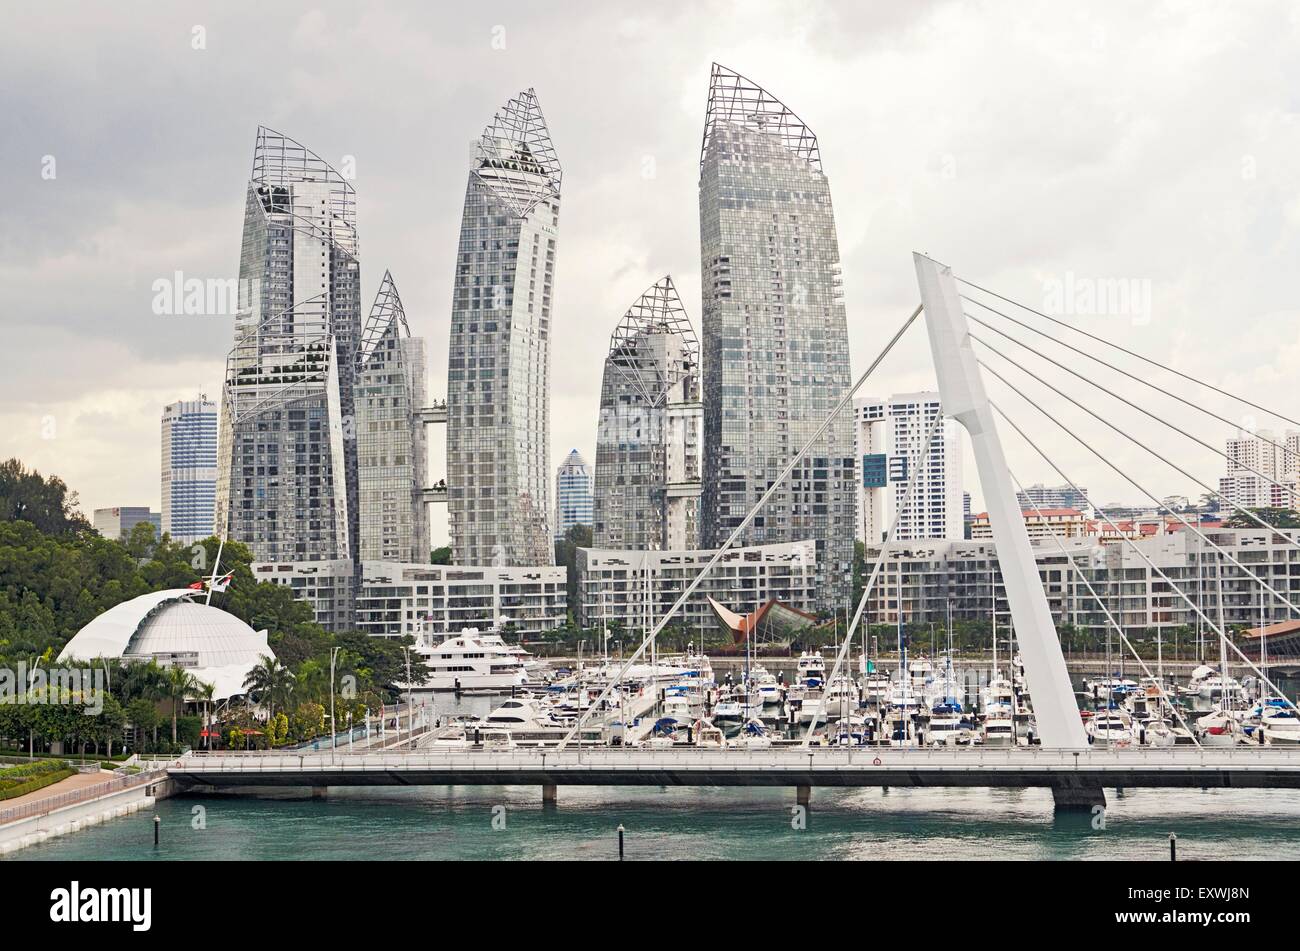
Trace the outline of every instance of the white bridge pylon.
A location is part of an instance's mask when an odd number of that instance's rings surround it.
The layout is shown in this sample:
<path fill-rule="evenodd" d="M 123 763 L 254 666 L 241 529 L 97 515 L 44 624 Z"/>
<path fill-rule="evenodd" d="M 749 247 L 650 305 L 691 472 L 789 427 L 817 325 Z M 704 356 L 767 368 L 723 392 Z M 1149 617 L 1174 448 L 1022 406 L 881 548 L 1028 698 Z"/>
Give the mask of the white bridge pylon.
<path fill-rule="evenodd" d="M 1000 569 L 1043 747 L 1086 750 L 1088 743 L 1059 641 L 978 364 L 971 343 L 967 318 L 950 268 L 920 253 L 913 253 L 923 309 L 937 376 L 943 414 L 960 423 L 969 434 L 986 503 Z"/>

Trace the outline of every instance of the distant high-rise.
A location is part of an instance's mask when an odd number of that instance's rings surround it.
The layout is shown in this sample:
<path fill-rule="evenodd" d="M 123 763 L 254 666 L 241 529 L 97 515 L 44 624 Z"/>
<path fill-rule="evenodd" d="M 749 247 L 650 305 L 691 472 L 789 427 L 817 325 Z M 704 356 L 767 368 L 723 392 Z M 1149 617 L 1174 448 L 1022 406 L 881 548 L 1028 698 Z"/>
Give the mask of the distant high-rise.
<path fill-rule="evenodd" d="M 227 359 L 220 423 L 216 507 L 217 530 L 248 545 L 259 562 L 286 562 L 356 559 L 358 530 L 357 467 L 353 387 L 360 334 L 360 272 L 357 257 L 356 205 L 354 187 L 325 161 L 289 137 L 259 127 L 247 192 L 240 265 L 240 306 L 235 325 L 235 343 Z"/>
<path fill-rule="evenodd" d="M 551 565 L 554 559 L 551 524 L 549 442 L 549 374 L 561 169 L 534 91 L 530 89 L 506 103 L 481 136 L 467 185 L 454 279 L 448 377 L 448 511 L 454 563 L 461 565 Z"/>
<path fill-rule="evenodd" d="M 1221 509 L 1235 513 L 1234 505 L 1246 508 L 1295 508 L 1300 505 L 1300 432 L 1289 430 L 1280 435 L 1268 430 L 1242 432 L 1236 437 L 1227 439 L 1225 453 L 1227 458 L 1224 476 L 1220 477 L 1218 490 L 1223 500 Z"/>
<path fill-rule="evenodd" d="M 855 429 L 862 474 L 859 491 L 857 537 L 869 545 L 880 544 L 897 516 L 896 540 L 938 539 L 959 540 L 965 537 L 966 515 L 962 479 L 962 456 L 959 428 L 940 422 L 927 448 L 924 438 L 943 413 L 938 392 L 920 392 L 895 395 L 886 400 L 862 396 L 854 400 Z M 922 466 L 912 491 L 903 505 L 914 466 Z"/>
<path fill-rule="evenodd" d="M 117 540 L 128 538 L 135 526 L 141 522 L 147 522 L 153 525 L 157 535 L 161 533 L 161 513 L 152 512 L 148 507 L 110 507 L 112 508 L 95 509 L 92 514 L 92 525 L 97 532 L 106 538 Z"/>
<path fill-rule="evenodd" d="M 1086 515 L 1092 514 L 1092 508 L 1088 500 L 1087 489 L 1082 487 L 1077 489 L 1069 484 L 1049 487 L 1042 484 L 1034 484 L 1016 492 L 1018 503 L 1024 510 L 1031 510 L 1035 507 L 1052 509 L 1065 508 L 1075 509 Z"/>
<path fill-rule="evenodd" d="M 362 561 L 427 562 L 430 553 L 428 523 L 421 493 L 427 482 L 427 442 L 419 411 L 426 404 L 425 356 L 424 339 L 411 336 L 399 293 L 389 273 L 385 273 L 362 336 L 358 353 L 355 397 L 358 458 L 360 530 L 359 551 Z"/>
<path fill-rule="evenodd" d="M 698 343 L 671 279 L 667 275 L 634 301 L 613 334 L 604 366 L 596 460 L 593 543 L 596 548 L 640 550 L 685 550 L 698 548 L 697 518 L 700 484 L 701 416 Z"/>
<path fill-rule="evenodd" d="M 161 531 L 169 534 L 173 541 L 189 544 L 213 535 L 217 468 L 217 435 L 218 409 L 215 403 L 201 396 L 197 400 L 181 401 L 165 406 L 161 418 Z"/>
<path fill-rule="evenodd" d="M 593 518 L 592 476 L 590 468 L 577 449 L 573 449 L 556 473 L 556 515 L 555 538 L 563 539 L 572 527 L 580 524 L 591 525 Z"/>
<path fill-rule="evenodd" d="M 704 481 L 701 542 L 707 548 L 721 545 L 829 414 L 851 385 L 848 335 L 841 286 L 841 267 L 829 186 L 823 173 L 817 137 L 792 111 L 765 90 L 731 70 L 713 64 L 701 157 L 700 200 L 703 311 Z M 853 419 L 843 412 L 746 530 L 740 543 L 750 545 L 811 539 L 816 543 L 819 595 L 822 606 L 843 603 L 853 553 L 855 494 Z"/>

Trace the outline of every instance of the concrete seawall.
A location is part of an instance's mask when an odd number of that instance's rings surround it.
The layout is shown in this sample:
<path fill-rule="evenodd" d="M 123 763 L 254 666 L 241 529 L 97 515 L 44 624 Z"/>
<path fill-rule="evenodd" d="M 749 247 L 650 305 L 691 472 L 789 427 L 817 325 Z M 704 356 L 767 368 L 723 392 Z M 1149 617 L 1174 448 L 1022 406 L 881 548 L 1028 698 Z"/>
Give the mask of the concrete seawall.
<path fill-rule="evenodd" d="M 165 776 L 160 776 L 153 781 L 111 791 L 99 796 L 56 808 L 49 811 L 0 823 L 0 856 L 6 856 L 26 847 L 37 844 L 149 808 L 159 799 L 167 798 L 175 793 L 175 782 Z"/>

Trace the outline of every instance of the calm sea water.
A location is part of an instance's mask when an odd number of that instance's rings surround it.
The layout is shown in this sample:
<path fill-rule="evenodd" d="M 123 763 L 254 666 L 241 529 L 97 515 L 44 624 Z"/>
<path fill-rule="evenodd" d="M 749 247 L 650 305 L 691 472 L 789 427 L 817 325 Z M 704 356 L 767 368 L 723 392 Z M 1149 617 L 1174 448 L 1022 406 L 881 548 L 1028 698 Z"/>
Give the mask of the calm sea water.
<path fill-rule="evenodd" d="M 1120 795 L 1109 789 L 1105 829 L 1094 829 L 1090 815 L 1055 815 L 1049 790 L 962 789 L 814 790 L 807 829 L 792 829 L 794 789 L 561 787 L 556 809 L 543 809 L 538 786 L 339 789 L 326 801 L 183 796 L 158 803 L 154 812 L 162 818 L 162 847 L 152 847 L 152 812 L 143 812 L 15 853 L 6 860 L 257 860 L 566 859 L 611 860 L 617 858 L 617 826 L 624 825 L 627 859 L 1167 859 L 1169 832 L 1178 833 L 1180 859 L 1300 859 L 1300 796 L 1289 790 L 1132 790 Z M 487 712 L 500 698 L 435 696 L 437 714 Z"/>
<path fill-rule="evenodd" d="M 173 798 L 156 805 L 162 824 L 161 848 L 152 846 L 152 813 L 144 812 L 15 853 L 8 860 L 249 860 L 560 859 L 611 860 L 617 858 L 617 825 L 625 825 L 627 859 L 663 859 L 1167 859 L 1169 832 L 1179 834 L 1179 859 L 1300 859 L 1300 797 L 1289 791 L 1138 790 L 1119 797 L 1110 791 L 1105 830 L 1093 830 L 1089 816 L 1053 817 L 1050 793 L 1037 790 L 814 790 L 808 829 L 791 829 L 792 790 L 615 788 L 562 787 L 556 809 L 543 809 L 536 787 L 432 787 L 418 790 L 344 791 L 329 801 L 279 801 L 238 798 Z M 494 828 L 494 809 L 504 807 L 505 829 Z M 195 809 L 201 809 L 207 828 L 194 829 Z"/>

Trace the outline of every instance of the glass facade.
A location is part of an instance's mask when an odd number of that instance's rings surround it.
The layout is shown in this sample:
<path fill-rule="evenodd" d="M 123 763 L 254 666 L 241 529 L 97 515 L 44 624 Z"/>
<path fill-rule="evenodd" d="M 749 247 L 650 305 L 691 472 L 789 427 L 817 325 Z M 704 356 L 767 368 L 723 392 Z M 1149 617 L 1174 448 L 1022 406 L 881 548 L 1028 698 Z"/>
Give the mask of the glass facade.
<path fill-rule="evenodd" d="M 174 541 L 188 544 L 209 537 L 213 533 L 216 489 L 218 410 L 216 404 L 201 396 L 196 400 L 182 401 L 164 406 L 161 422 L 161 530 L 169 534 Z"/>
<path fill-rule="evenodd" d="M 840 260 L 830 193 L 815 134 L 769 92 L 716 63 L 712 74 L 700 173 L 704 427 L 705 434 L 702 545 L 721 546 L 851 386 L 846 316 L 842 298 Z M 843 412 L 754 520 L 739 542 L 746 545 L 814 540 L 817 554 L 819 606 L 827 607 L 844 603 L 853 550 L 856 474 L 853 417 Z"/>
<path fill-rule="evenodd" d="M 427 562 L 430 553 L 428 523 L 421 492 L 427 481 L 427 442 L 419 411 L 426 403 L 424 339 L 411 337 L 399 294 L 390 274 L 386 272 L 367 322 L 358 355 L 355 399 L 357 424 L 360 524 L 359 550 L 361 560 Z"/>
<path fill-rule="evenodd" d="M 240 308 L 236 319 L 235 344 L 228 355 L 220 421 L 216 513 L 217 531 L 248 545 L 258 561 L 289 562 L 355 559 L 358 529 L 357 466 L 353 389 L 360 332 L 360 274 L 357 252 L 354 188 L 328 164 L 295 141 L 266 128 L 259 128 L 247 198 L 240 272 Z"/>
<path fill-rule="evenodd" d="M 646 291 L 628 310 L 612 336 L 603 372 L 593 508 L 593 544 L 599 548 L 641 550 L 686 550 L 698 547 L 697 521 L 700 479 L 700 437 L 702 417 L 699 390 L 699 346 L 670 277 L 666 276 Z"/>
<path fill-rule="evenodd" d="M 463 565 L 508 566 L 553 564 L 550 490 L 552 470 L 549 460 L 549 389 L 550 347 L 561 172 L 535 93 L 530 89 L 506 104 L 481 136 L 467 186 L 455 270 L 448 368 L 448 511 L 454 563 Z"/>

